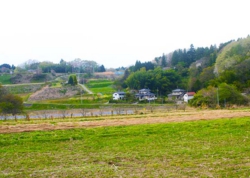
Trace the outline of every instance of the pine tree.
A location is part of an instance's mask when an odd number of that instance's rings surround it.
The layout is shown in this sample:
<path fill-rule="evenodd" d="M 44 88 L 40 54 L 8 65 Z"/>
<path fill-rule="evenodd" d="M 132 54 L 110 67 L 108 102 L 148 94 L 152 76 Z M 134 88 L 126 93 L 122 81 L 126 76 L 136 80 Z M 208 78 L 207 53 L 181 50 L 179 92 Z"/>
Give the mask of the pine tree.
<path fill-rule="evenodd" d="M 166 55 L 165 57 L 164 52 L 162 56 L 162 61 L 161 62 L 163 67 L 166 67 L 167 66 Z"/>
<path fill-rule="evenodd" d="M 101 65 L 99 68 L 99 72 L 105 72 L 106 70 L 104 66 L 105 65 Z"/>
<path fill-rule="evenodd" d="M 73 76 L 71 74 L 69 77 L 68 84 L 73 85 L 74 85 Z"/>
<path fill-rule="evenodd" d="M 77 85 L 78 83 L 76 76 L 77 75 L 73 75 L 73 85 Z"/>

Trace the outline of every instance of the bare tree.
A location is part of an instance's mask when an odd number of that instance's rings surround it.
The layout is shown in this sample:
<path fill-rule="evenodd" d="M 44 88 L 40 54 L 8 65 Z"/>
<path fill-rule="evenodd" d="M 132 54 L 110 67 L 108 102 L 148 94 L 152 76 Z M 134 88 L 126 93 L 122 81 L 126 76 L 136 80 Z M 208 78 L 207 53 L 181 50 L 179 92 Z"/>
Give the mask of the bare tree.
<path fill-rule="evenodd" d="M 61 112 L 63 120 L 64 119 L 65 119 L 67 115 L 67 110 L 62 110 Z"/>
<path fill-rule="evenodd" d="M 47 119 L 48 117 L 48 111 L 44 110 L 45 111 L 41 111 L 42 118 Z"/>
<path fill-rule="evenodd" d="M 102 116 L 103 112 L 102 108 L 100 108 L 99 111 L 100 116 Z"/>
<path fill-rule="evenodd" d="M 80 113 L 81 111 L 82 116 L 86 116 L 86 109 L 85 108 L 81 108 Z"/>
<path fill-rule="evenodd" d="M 30 121 L 30 117 L 28 113 L 26 115 L 26 120 L 29 121 Z"/>

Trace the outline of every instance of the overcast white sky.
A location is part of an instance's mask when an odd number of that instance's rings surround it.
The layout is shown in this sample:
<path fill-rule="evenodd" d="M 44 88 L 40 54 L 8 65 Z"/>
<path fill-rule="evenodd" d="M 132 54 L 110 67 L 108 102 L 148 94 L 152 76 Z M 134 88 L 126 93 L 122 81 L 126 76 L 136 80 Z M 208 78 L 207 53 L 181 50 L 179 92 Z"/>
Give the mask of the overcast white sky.
<path fill-rule="evenodd" d="M 195 47 L 204 47 L 242 37 L 246 37 L 250 32 L 249 14 L 250 0 L 229 0 L 225 1 L 211 0 L 122 0 L 0 0 L 0 64 L 6 63 L 11 64 L 18 65 L 30 59 L 35 59 L 39 61 L 51 61 L 57 63 L 62 59 L 70 61 L 76 58 L 80 58 L 84 60 L 93 60 L 100 64 L 103 64 L 106 68 L 113 67 L 127 66 L 135 63 L 136 60 L 145 61 L 150 61 L 156 57 L 179 48 L 189 48 L 190 44 L 194 44 Z"/>

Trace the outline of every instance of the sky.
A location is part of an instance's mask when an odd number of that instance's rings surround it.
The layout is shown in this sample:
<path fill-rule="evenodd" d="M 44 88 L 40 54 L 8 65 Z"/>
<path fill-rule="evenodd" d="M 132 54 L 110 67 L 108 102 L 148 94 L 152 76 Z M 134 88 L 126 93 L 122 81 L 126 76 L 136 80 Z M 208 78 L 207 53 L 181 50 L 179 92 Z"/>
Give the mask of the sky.
<path fill-rule="evenodd" d="M 166 54 L 177 49 L 188 49 L 192 43 L 195 47 L 205 47 L 216 44 L 217 46 L 221 43 L 234 39 L 243 38 L 250 34 L 249 11 L 250 0 L 229 0 L 225 1 L 211 0 L 122 0 L 15 0 L 0 0 L 0 64 L 6 63 L 12 65 L 18 66 L 24 63 L 30 59 L 40 61 L 50 61 L 58 64 L 62 58 L 66 61 L 71 61 L 77 58 L 84 60 L 93 60 L 107 68 L 126 67 L 135 64 L 136 60 L 143 62 L 150 61 L 164 53 Z"/>

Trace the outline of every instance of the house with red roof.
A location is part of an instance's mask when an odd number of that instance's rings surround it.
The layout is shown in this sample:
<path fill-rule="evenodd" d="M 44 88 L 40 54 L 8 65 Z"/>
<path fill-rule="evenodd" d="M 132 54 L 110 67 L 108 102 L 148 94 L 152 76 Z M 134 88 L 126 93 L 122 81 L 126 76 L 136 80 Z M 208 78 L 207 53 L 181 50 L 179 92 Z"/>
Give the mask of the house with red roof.
<path fill-rule="evenodd" d="M 185 103 L 186 102 L 187 102 L 193 98 L 195 94 L 195 92 L 187 92 L 188 93 L 184 94 L 183 98 Z"/>

